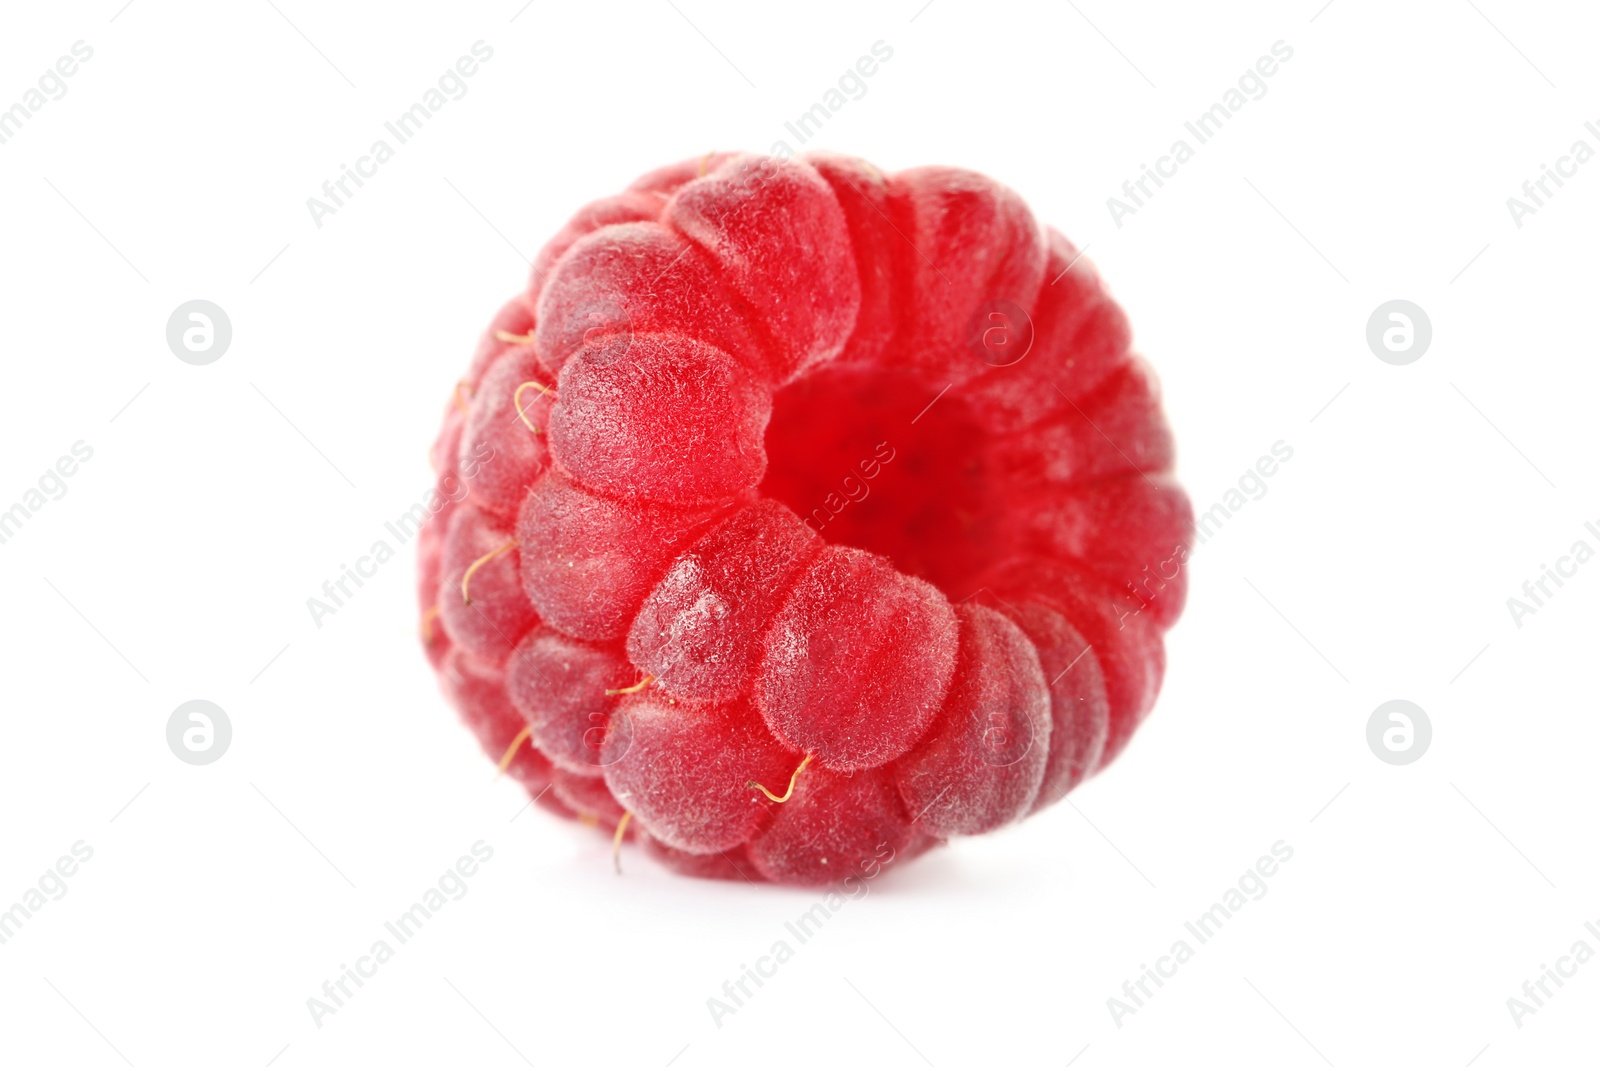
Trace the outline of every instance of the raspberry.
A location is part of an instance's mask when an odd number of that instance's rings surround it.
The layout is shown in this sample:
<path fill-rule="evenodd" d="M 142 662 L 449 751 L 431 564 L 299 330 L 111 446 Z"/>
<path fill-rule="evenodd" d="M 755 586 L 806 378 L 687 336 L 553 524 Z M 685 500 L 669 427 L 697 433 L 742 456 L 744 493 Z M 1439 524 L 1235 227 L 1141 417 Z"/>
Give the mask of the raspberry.
<path fill-rule="evenodd" d="M 727 700 L 748 689 L 764 636 L 796 573 L 822 543 L 790 510 L 772 501 L 760 501 L 732 516 L 677 558 L 644 602 L 632 623 L 627 646 L 628 656 L 669 690 L 697 700 Z"/>
<path fill-rule="evenodd" d="M 617 714 L 629 725 L 608 738 L 605 780 L 613 795 L 638 817 L 661 843 L 688 853 L 705 854 L 736 848 L 751 838 L 765 822 L 772 807 L 746 783 L 788 776 L 798 759 L 768 733 L 757 714 L 741 701 L 721 706 L 667 698 L 658 691 L 628 697 Z"/>
<path fill-rule="evenodd" d="M 933 723 L 950 683 L 957 647 L 954 612 L 945 597 L 927 582 L 899 573 L 887 559 L 864 550 L 830 545 L 820 551 L 794 586 L 767 632 L 757 692 L 758 703 L 772 733 L 799 751 L 814 752 L 825 765 L 848 771 L 875 767 L 907 753 Z"/>
<path fill-rule="evenodd" d="M 548 623 L 574 636 L 597 641 L 618 638 L 627 630 L 632 614 L 675 556 L 692 542 L 694 532 L 713 516 L 711 511 L 640 505 L 598 495 L 573 483 L 562 473 L 537 481 L 523 505 L 517 522 L 523 584 L 528 599 Z"/>
<path fill-rule="evenodd" d="M 788 801 L 776 809 L 771 825 L 746 846 L 751 862 L 767 879 L 782 883 L 822 885 L 867 873 L 871 862 L 902 853 L 918 833 L 906 811 L 891 770 L 884 768 L 850 774 L 815 766 L 801 774 Z"/>
<path fill-rule="evenodd" d="M 1131 352 L 1129 324 L 1088 262 L 1009 190 L 975 172 L 930 166 L 887 176 L 860 159 L 822 152 L 796 161 L 718 153 L 661 168 L 579 211 L 536 258 L 529 286 L 499 309 L 449 403 L 432 455 L 439 483 L 418 543 L 423 644 L 445 692 L 483 747 L 545 807 L 602 829 L 683 875 L 813 885 L 873 876 L 953 837 L 988 832 L 1049 806 L 1117 756 L 1154 704 L 1164 667 L 1163 635 L 1183 610 L 1193 512 L 1171 473 L 1175 453 L 1152 370 Z"/>
<path fill-rule="evenodd" d="M 733 849 L 704 855 L 680 851 L 660 842 L 646 833 L 640 833 L 638 837 L 643 852 L 675 872 L 695 877 L 730 880 L 742 879 L 752 883 L 764 881 L 764 877 L 751 864 L 743 846 Z"/>
<path fill-rule="evenodd" d="M 900 316 L 901 335 L 895 345 L 912 365 L 922 367 L 945 380 L 965 381 L 982 373 L 987 366 L 967 348 L 972 312 L 990 299 L 1004 299 L 1023 307 L 1033 307 L 1045 278 L 1046 238 L 1026 206 L 1015 193 L 978 174 L 939 167 L 924 167 L 898 174 L 891 184 L 891 197 L 907 243 L 919 254 L 905 258 L 905 305 Z"/>
<path fill-rule="evenodd" d="M 530 351 L 509 352 L 504 359 L 497 360 L 475 387 L 472 405 L 463 419 L 456 454 L 456 467 L 470 483 L 474 503 L 510 523 L 514 520 L 531 484 L 549 467 L 548 425 L 551 413 L 546 387 L 541 380 L 540 365 Z"/>
<path fill-rule="evenodd" d="M 510 700 L 528 727 L 532 745 L 563 770 L 580 775 L 597 776 L 602 773 L 601 749 L 612 728 L 612 712 L 617 702 L 606 693 L 632 683 L 634 671 L 614 650 L 586 645 L 552 630 L 538 630 L 524 638 L 508 661 L 506 686 Z"/>
<path fill-rule="evenodd" d="M 551 448 L 574 479 L 610 496 L 684 505 L 717 502 L 755 487 L 766 469 L 761 434 L 770 416 L 771 399 L 766 389 L 719 349 L 681 338 L 656 336 L 632 338 L 625 357 L 609 358 L 604 350 L 583 349 L 561 371 L 558 403 L 550 417 Z"/>
<path fill-rule="evenodd" d="M 830 187 L 812 167 L 751 156 L 733 157 L 717 170 L 680 188 L 669 202 L 664 215 L 674 227 L 706 250 L 728 285 L 749 306 L 751 322 L 770 339 L 764 366 L 774 381 L 781 383 L 840 353 L 856 319 L 860 301 L 851 240 L 842 209 Z"/>
<path fill-rule="evenodd" d="M 1051 745 L 1050 695 L 1037 650 L 1018 626 L 993 610 L 966 603 L 956 609 L 960 624 L 960 658 L 939 720 L 915 751 L 896 764 L 896 782 L 907 806 L 925 831 L 941 836 L 983 833 L 1022 816 L 1038 795 Z"/>
<path fill-rule="evenodd" d="M 439 597 L 439 620 L 452 643 L 492 663 L 503 659 L 506 643 L 518 641 L 536 622 L 535 614 L 521 590 L 519 559 L 509 524 L 469 503 L 453 509 L 443 546 L 440 574 L 451 595 Z"/>
<path fill-rule="evenodd" d="M 540 296 L 536 342 L 542 357 L 557 370 L 582 349 L 590 363 L 609 362 L 606 357 L 627 352 L 631 337 L 662 333 L 690 338 L 725 352 L 749 352 L 759 347 L 752 328 L 708 257 L 685 238 L 658 223 L 610 225 L 578 240 L 556 265 Z"/>
<path fill-rule="evenodd" d="M 451 649 L 444 654 L 439 667 L 442 687 L 448 698 L 461 710 L 463 720 L 478 739 L 485 753 L 498 760 L 506 752 L 522 727 L 522 719 L 506 698 L 503 673 L 491 664 L 484 663 L 457 649 Z M 521 782 L 536 796 L 543 795 L 553 773 L 551 762 L 536 748 L 518 745 L 514 750 L 505 771 Z"/>

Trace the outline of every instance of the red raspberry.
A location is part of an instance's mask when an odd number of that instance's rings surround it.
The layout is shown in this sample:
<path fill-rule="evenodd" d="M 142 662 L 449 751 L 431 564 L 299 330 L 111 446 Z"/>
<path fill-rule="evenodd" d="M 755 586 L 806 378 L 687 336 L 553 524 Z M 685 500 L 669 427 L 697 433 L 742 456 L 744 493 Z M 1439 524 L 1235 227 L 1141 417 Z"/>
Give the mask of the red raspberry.
<path fill-rule="evenodd" d="M 870 877 L 953 836 L 987 832 L 1049 805 L 1116 756 L 1154 702 L 1164 666 L 1162 635 L 1182 611 L 1193 513 L 1170 473 L 1174 454 L 1151 371 L 1131 353 L 1128 323 L 1090 266 L 1060 234 L 1041 229 L 1017 194 L 974 172 L 926 167 L 887 177 L 863 161 L 824 153 L 795 161 L 717 154 L 663 168 L 579 212 L 539 255 L 528 289 L 500 309 L 451 401 L 433 454 L 440 485 L 419 541 L 424 642 L 446 692 L 480 742 L 545 805 L 634 840 L 671 869 L 693 876 L 809 884 Z"/>

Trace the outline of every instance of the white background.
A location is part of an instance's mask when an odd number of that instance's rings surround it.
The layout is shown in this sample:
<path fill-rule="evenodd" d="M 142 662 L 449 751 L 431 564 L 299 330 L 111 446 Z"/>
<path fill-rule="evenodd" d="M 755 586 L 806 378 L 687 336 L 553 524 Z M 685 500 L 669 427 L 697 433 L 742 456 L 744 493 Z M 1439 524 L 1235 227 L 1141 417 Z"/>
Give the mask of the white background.
<path fill-rule="evenodd" d="M 68 1064 L 938 1064 L 1515 1064 L 1588 1062 L 1595 1054 L 1600 960 L 1586 965 L 1518 1028 L 1505 1002 L 1600 922 L 1594 657 L 1600 562 L 1589 563 L 1519 629 L 1505 603 L 1600 521 L 1594 451 L 1597 160 L 1517 228 L 1505 202 L 1600 119 L 1595 16 L 1580 5 L 1352 0 L 1218 4 L 743 4 L 680 0 L 615 7 L 515 0 L 434 5 L 105 0 L 9 8 L 0 38 L 0 106 L 10 106 L 78 39 L 95 55 L 0 152 L 2 340 L 0 508 L 11 506 L 79 439 L 95 454 L 0 552 L 6 711 L 0 759 L 0 908 L 11 906 L 80 839 L 94 855 L 0 952 L 0 1060 Z M 1040 818 L 930 855 L 873 883 L 718 1029 L 705 1005 L 818 897 L 809 891 L 683 880 L 626 849 L 619 879 L 602 836 L 532 810 L 454 721 L 417 646 L 409 551 L 318 630 L 304 604 L 429 488 L 425 449 L 480 330 L 570 212 L 655 166 L 716 148 L 766 149 L 879 39 L 894 55 L 812 143 L 864 155 L 883 169 L 958 163 L 1005 180 L 1097 262 L 1163 380 L 1184 483 L 1204 511 L 1280 439 L 1295 455 L 1196 557 L 1158 708 L 1117 764 Z M 319 230 L 304 204 L 480 38 L 495 54 L 454 101 Z M 480 838 L 495 856 L 427 928 L 318 1029 L 305 1003 Z M 1294 57 L 1145 207 L 1116 227 L 1105 203 L 1281 39 Z M 1295 854 L 1227 927 L 1119 1028 L 1106 1005 L 1280 839 Z M 195 297 L 218 302 L 233 320 L 233 347 L 210 367 L 179 363 L 163 338 L 169 313 Z M 1434 324 L 1431 349 L 1409 367 L 1380 363 L 1363 338 L 1371 310 L 1394 297 L 1419 303 Z M 166 748 L 167 716 L 194 697 L 225 708 L 235 735 L 220 763 L 191 768 Z M 1425 708 L 1435 737 L 1421 761 L 1394 768 L 1367 750 L 1367 717 L 1394 697 Z"/>

